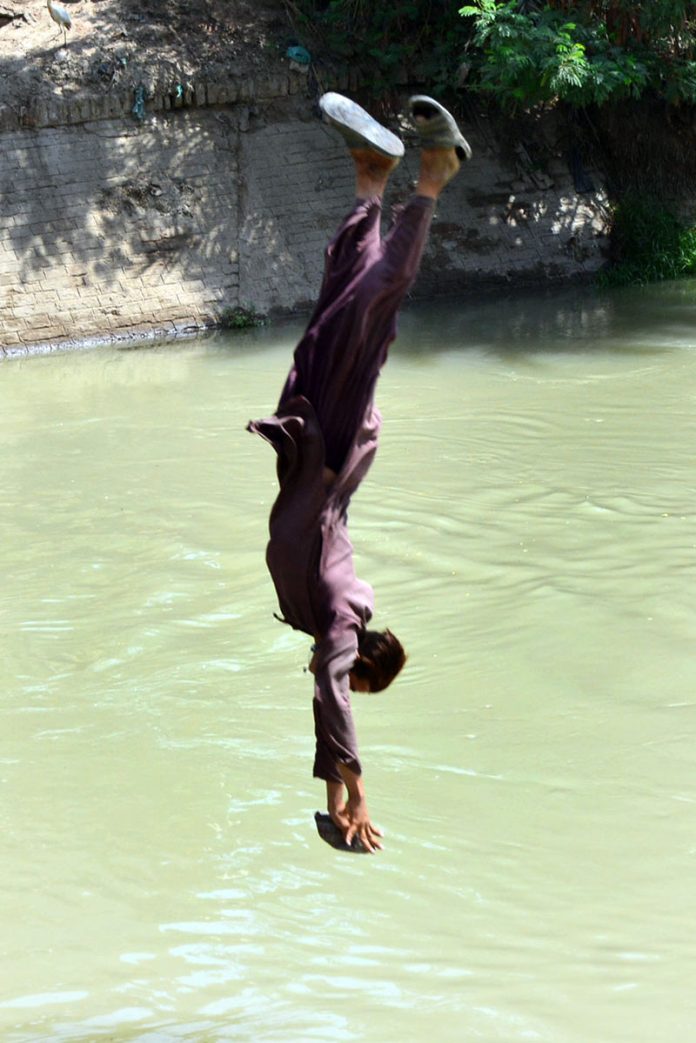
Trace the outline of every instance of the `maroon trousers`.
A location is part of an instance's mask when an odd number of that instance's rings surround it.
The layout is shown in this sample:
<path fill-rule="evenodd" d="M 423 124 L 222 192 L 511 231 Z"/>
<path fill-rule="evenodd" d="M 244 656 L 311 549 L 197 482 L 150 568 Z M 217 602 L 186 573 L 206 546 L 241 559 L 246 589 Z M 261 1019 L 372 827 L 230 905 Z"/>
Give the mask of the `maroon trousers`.
<path fill-rule="evenodd" d="M 294 352 L 293 364 L 280 397 L 278 409 L 294 396 L 302 395 L 312 404 L 324 437 L 326 466 L 339 473 L 373 399 L 375 383 L 396 333 L 397 311 L 416 276 L 432 219 L 434 204 L 428 197 L 414 196 L 396 215 L 392 227 L 383 238 L 380 231 L 381 201 L 378 197 L 358 200 L 325 251 L 325 271 L 319 298 L 306 331 Z"/>

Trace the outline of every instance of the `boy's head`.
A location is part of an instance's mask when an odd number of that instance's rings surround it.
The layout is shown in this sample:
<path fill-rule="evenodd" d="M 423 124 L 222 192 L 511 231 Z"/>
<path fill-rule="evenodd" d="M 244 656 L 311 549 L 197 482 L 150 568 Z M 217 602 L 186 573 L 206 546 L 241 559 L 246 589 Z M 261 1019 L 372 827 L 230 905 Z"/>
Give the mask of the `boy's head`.
<path fill-rule="evenodd" d="M 370 630 L 363 630 L 359 638 L 358 653 L 350 674 L 350 686 L 353 691 L 368 692 L 378 692 L 387 688 L 404 666 L 407 657 L 402 645 L 389 629 L 381 632 Z"/>

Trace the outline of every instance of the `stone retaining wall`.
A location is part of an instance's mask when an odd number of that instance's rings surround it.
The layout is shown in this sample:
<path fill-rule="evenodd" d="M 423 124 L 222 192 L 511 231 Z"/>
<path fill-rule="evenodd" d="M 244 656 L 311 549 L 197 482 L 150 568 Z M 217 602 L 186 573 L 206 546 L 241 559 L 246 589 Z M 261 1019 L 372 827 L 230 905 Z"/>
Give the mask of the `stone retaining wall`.
<path fill-rule="evenodd" d="M 132 98 L 108 99 L 99 119 L 87 101 L 58 104 L 33 113 L 34 127 L 20 126 L 0 132 L 0 351 L 9 354 L 98 337 L 180 331 L 216 322 L 225 308 L 250 307 L 268 314 L 308 307 L 320 283 L 323 246 L 353 197 L 352 172 L 339 138 L 316 118 L 301 77 L 294 74 L 259 85 L 246 83 L 233 98 L 230 85 L 193 92 L 172 109 L 164 100 L 140 122 L 131 114 Z M 602 264 L 607 232 L 605 199 L 601 190 L 578 197 L 564 159 L 544 172 L 532 170 L 524 156 L 502 161 L 505 150 L 480 118 L 464 128 L 474 148 L 474 159 L 442 197 L 416 293 L 468 293 L 486 287 L 572 278 L 589 274 Z M 416 173 L 417 151 L 409 150 L 394 179 L 393 202 L 406 197 Z"/>

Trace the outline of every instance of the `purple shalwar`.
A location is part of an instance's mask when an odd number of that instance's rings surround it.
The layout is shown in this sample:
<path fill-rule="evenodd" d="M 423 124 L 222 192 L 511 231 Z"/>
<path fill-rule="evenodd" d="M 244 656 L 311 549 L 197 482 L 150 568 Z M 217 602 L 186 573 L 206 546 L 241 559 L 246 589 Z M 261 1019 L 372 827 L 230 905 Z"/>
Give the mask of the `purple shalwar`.
<path fill-rule="evenodd" d="M 317 306 L 298 346 L 274 416 L 250 423 L 248 429 L 263 436 L 276 449 L 279 492 L 270 515 L 266 561 L 277 592 L 283 621 L 316 639 L 314 710 L 316 741 L 314 776 L 340 782 L 337 761 L 362 774 L 350 699 L 349 674 L 357 656 L 359 635 L 373 616 L 373 590 L 354 575 L 353 550 L 347 532 L 347 511 L 350 500 L 369 468 L 376 452 L 382 417 L 373 404 L 375 383 L 395 335 L 397 310 L 416 276 L 432 218 L 433 200 L 415 195 L 398 214 L 387 236 L 380 237 L 381 199 L 358 200 L 326 250 L 324 278 Z M 336 472 L 335 482 L 326 484 L 324 467 Z"/>

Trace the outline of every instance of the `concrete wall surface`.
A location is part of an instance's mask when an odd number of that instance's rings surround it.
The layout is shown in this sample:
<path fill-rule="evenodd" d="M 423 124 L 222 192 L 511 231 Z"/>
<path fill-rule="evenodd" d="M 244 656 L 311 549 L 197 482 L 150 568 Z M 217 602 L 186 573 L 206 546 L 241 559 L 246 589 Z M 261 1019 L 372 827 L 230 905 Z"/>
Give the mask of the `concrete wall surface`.
<path fill-rule="evenodd" d="M 320 284 L 323 247 L 353 198 L 352 170 L 339 136 L 318 120 L 308 99 L 289 96 L 148 114 L 144 121 L 122 116 L 66 125 L 8 130 L 0 135 L 0 351 L 9 355 L 90 338 L 178 331 L 215 322 L 224 308 L 249 307 L 270 314 L 308 308 Z M 464 127 L 475 154 L 439 203 L 416 295 L 465 294 L 487 287 L 588 276 L 602 264 L 607 241 L 607 202 L 595 171 L 597 190 L 578 196 L 563 158 L 543 172 L 533 170 L 524 158 L 501 159 L 506 151 L 481 118 Z M 392 203 L 406 198 L 417 172 L 418 151 L 411 147 L 393 179 Z"/>

